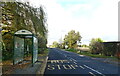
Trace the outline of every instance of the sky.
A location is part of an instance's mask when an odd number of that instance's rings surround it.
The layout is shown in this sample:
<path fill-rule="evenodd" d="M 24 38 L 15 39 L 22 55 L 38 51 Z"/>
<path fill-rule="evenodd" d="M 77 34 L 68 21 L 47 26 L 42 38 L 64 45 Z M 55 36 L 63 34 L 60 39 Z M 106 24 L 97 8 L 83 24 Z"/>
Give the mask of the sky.
<path fill-rule="evenodd" d="M 82 44 L 86 44 L 88 45 L 91 39 L 94 38 L 98 38 L 98 37 L 104 40 L 105 41 L 117 41 L 118 39 L 118 1 L 120 1 L 120 0 L 27 0 L 31 2 L 31 4 L 37 7 L 38 7 L 41 5 L 43 5 L 47 14 L 48 32 L 48 43 L 49 45 L 52 44 L 53 41 L 58 41 L 58 43 L 61 38 L 63 39 L 66 34 L 71 30 L 79 31 L 81 36 L 82 36 L 82 41 L 81 39 Z"/>

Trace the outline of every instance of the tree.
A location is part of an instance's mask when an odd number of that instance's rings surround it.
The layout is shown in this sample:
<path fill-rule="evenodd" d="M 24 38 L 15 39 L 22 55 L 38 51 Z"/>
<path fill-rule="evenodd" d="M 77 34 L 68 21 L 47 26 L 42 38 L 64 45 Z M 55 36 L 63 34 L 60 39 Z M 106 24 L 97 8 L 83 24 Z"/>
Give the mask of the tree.
<path fill-rule="evenodd" d="M 59 47 L 59 43 L 55 41 L 54 41 L 52 45 L 52 47 L 57 48 Z"/>
<path fill-rule="evenodd" d="M 89 47 L 85 44 L 84 44 L 82 45 L 80 46 L 82 47 Z"/>
<path fill-rule="evenodd" d="M 62 39 L 62 36 L 59 40 L 59 48 L 64 49 L 65 49 L 65 44 Z"/>
<path fill-rule="evenodd" d="M 76 48 L 77 47 L 77 43 L 80 43 L 82 37 L 81 36 L 79 33 L 80 32 L 75 32 L 75 30 L 70 30 L 72 31 L 68 32 L 67 36 L 66 34 L 64 40 L 64 44 L 68 46 L 68 48 Z"/>
<path fill-rule="evenodd" d="M 17 31 L 23 29 L 31 31 L 33 34 L 37 36 L 38 40 L 38 46 L 41 48 L 46 48 L 47 40 L 47 31 L 48 33 L 47 26 L 47 22 L 46 24 L 47 19 L 46 14 L 44 10 L 43 6 L 38 7 L 40 8 L 36 8 L 32 6 L 30 6 L 30 4 L 28 2 L 24 3 L 19 2 L 15 1 L 16 2 L 1 2 L 2 6 L 1 5 L 0 7 L 2 7 L 2 21 L 1 26 L 2 24 L 2 29 L 1 34 L 2 32 L 2 38 L 6 48 L 6 50 L 4 50 L 3 49 L 3 54 L 6 51 L 8 51 L 4 54 L 6 54 L 6 53 L 11 54 L 13 47 L 12 48 L 13 44 L 13 34 Z"/>
<path fill-rule="evenodd" d="M 102 42 L 104 41 L 100 38 L 92 38 L 89 45 L 91 50 L 91 53 L 96 54 L 102 53 L 103 47 Z"/>

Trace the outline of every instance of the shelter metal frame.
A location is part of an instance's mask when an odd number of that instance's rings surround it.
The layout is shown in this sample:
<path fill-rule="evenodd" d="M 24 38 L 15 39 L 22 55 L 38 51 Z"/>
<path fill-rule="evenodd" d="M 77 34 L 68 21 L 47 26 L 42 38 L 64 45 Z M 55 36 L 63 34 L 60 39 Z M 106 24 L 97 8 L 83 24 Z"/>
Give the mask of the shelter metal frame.
<path fill-rule="evenodd" d="M 15 51 L 17 47 L 14 46 L 17 46 L 16 43 L 15 37 L 20 37 L 18 38 L 24 39 L 24 44 L 23 44 L 25 47 L 25 39 L 27 38 L 31 38 L 32 42 L 32 50 L 31 48 L 32 52 L 32 67 L 34 64 L 38 59 L 37 60 L 38 48 L 38 44 L 37 37 L 34 36 L 34 34 L 27 30 L 20 30 L 14 33 L 14 37 L 13 40 L 14 38 L 13 43 L 13 49 L 14 47 L 13 52 L 13 65 L 14 65 L 21 61 L 21 60 L 16 62 L 15 59 Z M 34 48 L 35 44 L 37 44 L 36 47 L 35 46 Z M 22 47 L 22 46 L 21 45 L 21 47 Z M 25 51 L 25 48 L 24 49 Z M 18 51 L 19 51 L 19 50 L 18 49 Z"/>

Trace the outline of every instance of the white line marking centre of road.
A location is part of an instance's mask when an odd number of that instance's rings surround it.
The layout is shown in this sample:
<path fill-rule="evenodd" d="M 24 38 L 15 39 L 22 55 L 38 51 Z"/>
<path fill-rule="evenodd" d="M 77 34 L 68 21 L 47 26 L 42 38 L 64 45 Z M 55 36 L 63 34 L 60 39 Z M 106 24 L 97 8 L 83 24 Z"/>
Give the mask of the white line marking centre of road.
<path fill-rule="evenodd" d="M 91 72 L 88 73 L 92 74 L 90 75 L 97 76 Z"/>
<path fill-rule="evenodd" d="M 86 69 L 84 67 L 80 66 L 82 69 Z"/>
<path fill-rule="evenodd" d="M 74 64 L 77 64 L 75 61 Z"/>
<path fill-rule="evenodd" d="M 95 72 L 103 76 L 105 76 L 105 75 L 94 69 L 87 66 L 88 65 L 83 65 L 87 68 L 90 69 Z"/>

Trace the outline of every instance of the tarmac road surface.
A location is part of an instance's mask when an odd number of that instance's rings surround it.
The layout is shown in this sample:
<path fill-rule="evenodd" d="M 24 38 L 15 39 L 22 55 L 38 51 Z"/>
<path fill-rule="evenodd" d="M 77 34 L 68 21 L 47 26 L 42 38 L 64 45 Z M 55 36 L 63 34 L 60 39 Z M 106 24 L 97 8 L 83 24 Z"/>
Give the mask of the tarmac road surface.
<path fill-rule="evenodd" d="M 76 76 L 120 76 L 119 71 L 120 73 L 120 67 L 116 65 L 106 63 L 98 61 L 93 58 L 88 57 L 81 55 L 66 51 L 55 48 L 50 48 L 49 58 L 48 59 L 47 66 L 45 70 L 44 76 L 49 76 L 47 75 L 51 76 L 49 75 L 53 76 L 54 75 L 56 76 L 61 75 L 61 76 L 65 75 L 63 76 L 69 75 L 74 76 L 78 75 Z"/>

